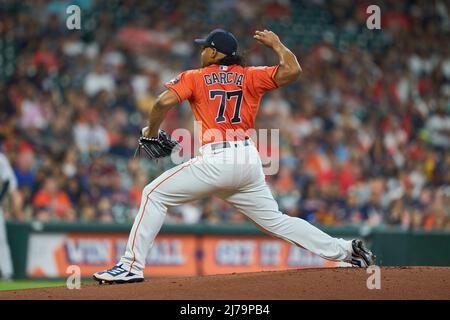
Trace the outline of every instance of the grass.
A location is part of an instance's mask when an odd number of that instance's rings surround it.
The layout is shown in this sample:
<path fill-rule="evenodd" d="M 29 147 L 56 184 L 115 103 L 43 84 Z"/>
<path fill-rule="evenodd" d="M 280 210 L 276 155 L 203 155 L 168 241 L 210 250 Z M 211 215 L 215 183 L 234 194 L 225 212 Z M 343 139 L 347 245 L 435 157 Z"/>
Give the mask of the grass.
<path fill-rule="evenodd" d="M 24 280 L 4 281 L 0 280 L 0 291 L 7 290 L 18 290 L 23 289 L 42 288 L 63 286 L 67 285 L 65 280 Z M 81 285 L 86 284 L 91 284 L 95 281 L 86 280 L 81 282 Z"/>

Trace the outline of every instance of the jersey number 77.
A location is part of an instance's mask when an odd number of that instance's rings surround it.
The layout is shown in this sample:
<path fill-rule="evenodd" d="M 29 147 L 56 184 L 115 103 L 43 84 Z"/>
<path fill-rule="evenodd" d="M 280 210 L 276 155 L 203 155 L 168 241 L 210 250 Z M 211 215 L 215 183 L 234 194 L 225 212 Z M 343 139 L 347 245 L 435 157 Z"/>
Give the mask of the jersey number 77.
<path fill-rule="evenodd" d="M 229 91 L 221 90 L 209 90 L 209 98 L 215 101 L 216 97 L 220 97 L 220 103 L 216 119 L 216 123 L 221 123 L 226 121 L 225 115 L 225 110 L 227 105 L 226 101 L 230 101 L 233 99 L 235 102 L 234 107 L 234 111 L 233 116 L 230 123 L 241 123 L 240 113 L 242 101 L 242 90 Z"/>

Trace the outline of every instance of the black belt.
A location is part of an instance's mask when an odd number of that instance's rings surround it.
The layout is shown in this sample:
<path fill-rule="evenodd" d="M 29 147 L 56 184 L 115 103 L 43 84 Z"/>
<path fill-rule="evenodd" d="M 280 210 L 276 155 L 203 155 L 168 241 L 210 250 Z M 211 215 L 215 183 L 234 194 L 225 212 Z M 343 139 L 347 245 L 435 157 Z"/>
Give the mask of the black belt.
<path fill-rule="evenodd" d="M 211 150 L 214 151 L 219 149 L 228 148 L 232 147 L 232 146 L 236 147 L 241 144 L 228 141 L 222 141 L 224 142 L 215 143 L 211 145 Z M 243 145 L 246 146 L 252 145 L 251 144 L 250 140 L 244 140 L 244 141 Z"/>

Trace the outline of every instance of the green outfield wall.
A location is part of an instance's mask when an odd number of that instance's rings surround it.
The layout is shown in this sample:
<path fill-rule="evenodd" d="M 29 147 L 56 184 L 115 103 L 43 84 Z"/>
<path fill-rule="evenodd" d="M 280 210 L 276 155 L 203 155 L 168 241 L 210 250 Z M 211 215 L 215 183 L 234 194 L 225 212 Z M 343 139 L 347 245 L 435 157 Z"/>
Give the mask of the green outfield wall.
<path fill-rule="evenodd" d="M 319 257 L 313 256 L 304 250 L 300 251 L 281 241 L 267 235 L 251 224 L 232 225 L 228 224 L 215 225 L 201 224 L 199 225 L 164 225 L 159 236 L 155 251 L 150 255 L 148 264 L 154 264 L 155 276 L 167 273 L 171 275 L 196 275 L 233 272 L 240 272 L 301 267 L 328 267 L 336 265 L 326 263 Z M 131 225 L 86 224 L 78 223 L 50 223 L 46 224 L 8 222 L 7 229 L 16 278 L 64 278 L 64 267 L 73 264 L 83 266 L 86 274 L 112 263 L 123 251 Z M 383 266 L 450 266 L 450 232 L 444 231 L 405 230 L 398 228 L 379 227 L 370 229 L 357 226 L 331 227 L 319 227 L 332 236 L 350 239 L 357 237 L 364 238 L 377 257 L 377 264 Z"/>

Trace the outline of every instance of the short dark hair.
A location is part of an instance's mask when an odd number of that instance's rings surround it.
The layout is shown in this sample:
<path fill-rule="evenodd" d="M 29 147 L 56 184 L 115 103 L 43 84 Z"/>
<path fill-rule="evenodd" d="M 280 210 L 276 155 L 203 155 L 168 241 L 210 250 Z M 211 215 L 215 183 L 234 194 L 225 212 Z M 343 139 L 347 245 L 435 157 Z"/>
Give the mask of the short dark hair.
<path fill-rule="evenodd" d="M 234 65 L 239 65 L 243 67 L 245 67 L 246 63 L 245 58 L 243 55 L 239 55 L 237 54 L 233 56 L 226 56 L 217 62 L 217 64 L 222 65 L 227 65 L 225 66 Z"/>

